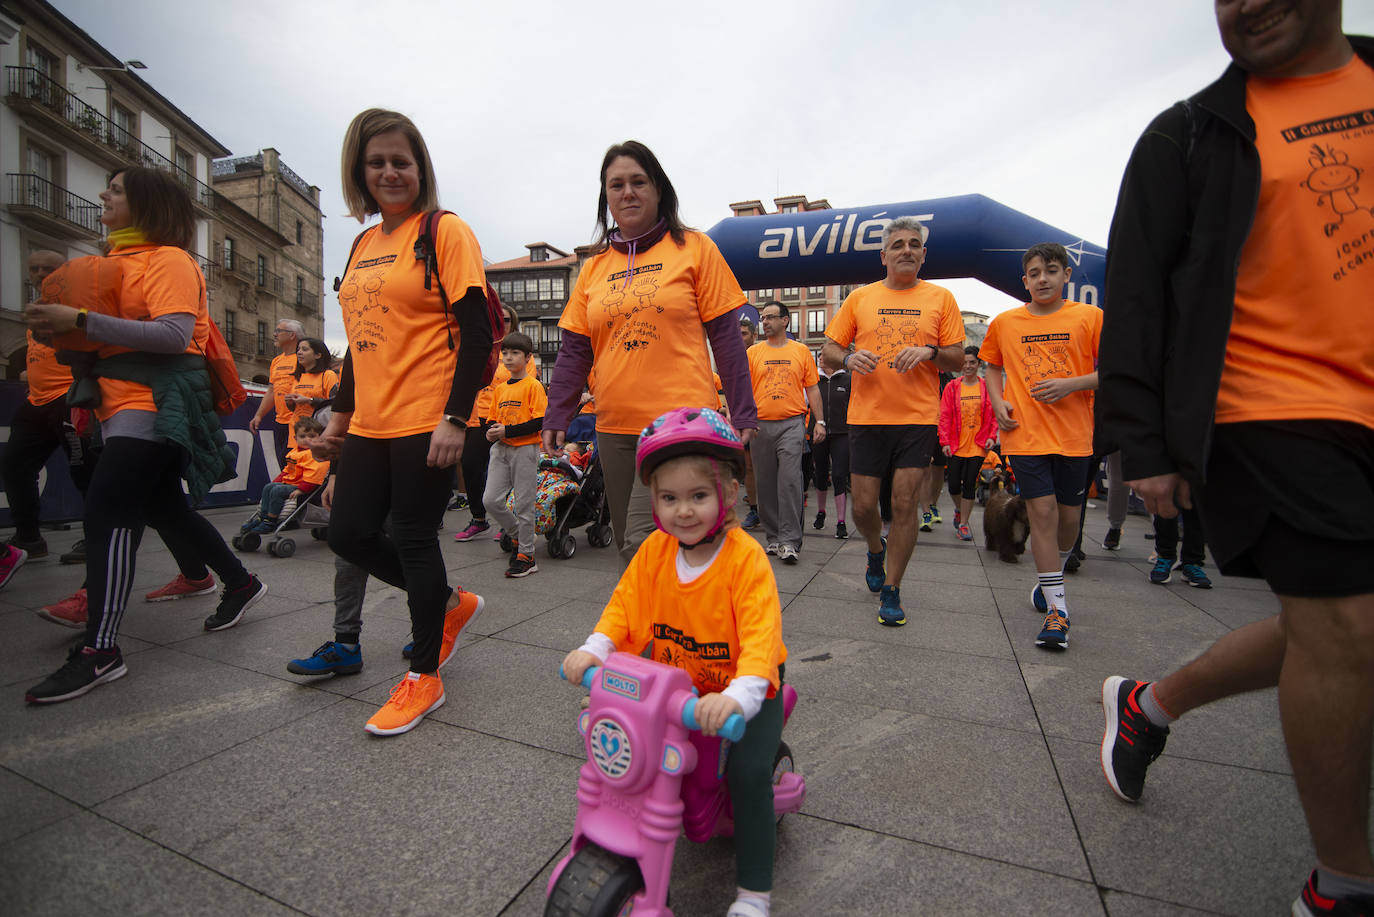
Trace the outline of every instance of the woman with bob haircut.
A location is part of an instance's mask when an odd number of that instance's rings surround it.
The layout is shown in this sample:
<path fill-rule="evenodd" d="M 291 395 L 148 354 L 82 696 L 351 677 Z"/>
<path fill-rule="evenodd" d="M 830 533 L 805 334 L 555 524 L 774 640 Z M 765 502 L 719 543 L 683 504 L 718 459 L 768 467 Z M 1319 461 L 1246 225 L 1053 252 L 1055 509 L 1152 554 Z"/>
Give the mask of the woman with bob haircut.
<path fill-rule="evenodd" d="M 333 397 L 337 394 L 339 379 L 332 367 L 333 355 L 323 341 L 313 338 L 302 338 L 297 347 L 297 367 L 294 373 L 295 382 L 291 390 L 284 398 L 286 404 L 294 413 L 291 423 L 290 444 L 295 447 L 294 424 L 302 417 L 312 416 L 320 409 L 331 405 Z"/>
<path fill-rule="evenodd" d="M 414 251 L 425 213 L 439 208 L 433 161 L 416 126 L 404 114 L 372 108 L 354 117 L 344 139 L 341 165 L 344 196 L 350 214 L 361 222 L 377 214 L 382 218 L 359 235 L 338 292 L 349 345 L 331 418 L 314 452 L 321 458 L 339 457 L 328 542 L 335 553 L 381 580 L 406 591 L 414 639 L 409 671 L 364 728 L 377 736 L 407 732 L 446 700 L 438 669 L 452 657 L 459 635 L 485 606 L 481 596 L 449 586 L 437 534 L 448 501 L 454 465 L 460 461 L 469 416 L 493 342 L 480 248 L 470 228 L 453 213 L 440 216 L 434 231 L 439 283 L 435 283 Z M 390 514 L 390 533 L 382 526 Z"/>
<path fill-rule="evenodd" d="M 734 424 L 746 444 L 759 426 L 747 360 L 740 333 L 740 308 L 747 300 L 713 241 L 682 223 L 675 189 L 650 148 L 630 139 L 607 149 L 600 168 L 595 252 L 585 263 L 560 321 L 563 336 L 550 388 L 543 433 L 544 451 L 556 454 L 561 448 L 590 370 L 596 371 L 596 431 L 613 527 L 622 562 L 627 565 L 643 540 L 655 530 L 647 487 L 633 473 L 638 434 L 659 415 L 679 407 L 715 407 L 718 403 L 710 360 L 714 355 Z"/>
<path fill-rule="evenodd" d="M 185 439 L 175 428 L 195 426 L 222 439 L 217 418 L 208 409 L 209 378 L 203 356 L 209 335 L 206 288 L 199 266 L 186 249 L 194 238 L 195 218 L 188 192 L 173 176 L 158 170 L 134 166 L 115 173 L 100 196 L 110 259 L 117 259 L 119 285 L 114 315 L 52 303 L 32 303 L 25 316 L 37 335 L 76 332 L 96 352 L 92 369 L 100 390 L 95 412 L 101 422 L 105 445 L 86 494 L 84 526 L 88 607 L 85 641 L 71 650 L 66 665 L 25 694 L 29 703 L 44 704 L 70 700 L 127 673 L 116 639 L 134 579 L 136 555 L 145 526 L 152 526 L 168 544 L 175 544 L 179 566 L 199 565 L 190 578 L 208 580 L 207 564 L 219 574 L 224 586 L 217 610 L 204 621 L 205 630 L 221 630 L 237 625 L 246 610 L 268 593 L 265 584 L 246 571 L 215 528 L 188 505 L 181 481 L 185 470 L 194 496 L 202 489 L 191 480 Z M 178 387 L 192 396 L 173 401 L 166 391 Z M 200 392 L 208 396 L 199 412 L 192 403 Z"/>

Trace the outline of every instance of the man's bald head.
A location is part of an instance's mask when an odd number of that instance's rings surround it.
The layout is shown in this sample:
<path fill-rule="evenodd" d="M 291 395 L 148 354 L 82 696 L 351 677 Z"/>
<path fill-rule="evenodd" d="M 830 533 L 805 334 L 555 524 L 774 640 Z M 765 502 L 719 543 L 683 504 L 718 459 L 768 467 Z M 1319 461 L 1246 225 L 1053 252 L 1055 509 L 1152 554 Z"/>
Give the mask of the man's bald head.
<path fill-rule="evenodd" d="M 27 263 L 27 269 L 29 284 L 36 290 L 40 289 L 44 279 L 59 267 L 68 259 L 59 252 L 49 250 L 37 250 L 30 254 Z"/>

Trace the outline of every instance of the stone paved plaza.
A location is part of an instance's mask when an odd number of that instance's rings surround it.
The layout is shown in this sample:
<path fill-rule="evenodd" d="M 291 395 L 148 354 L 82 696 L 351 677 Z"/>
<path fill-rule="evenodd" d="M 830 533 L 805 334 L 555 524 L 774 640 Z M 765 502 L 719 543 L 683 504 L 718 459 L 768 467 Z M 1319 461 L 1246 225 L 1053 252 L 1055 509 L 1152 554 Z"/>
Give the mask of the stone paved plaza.
<path fill-rule="evenodd" d="M 575 726 L 579 693 L 555 678 L 557 664 L 590 630 L 619 573 L 614 550 L 590 548 L 581 532 L 575 558 L 555 561 L 539 546 L 539 572 L 523 580 L 504 579 L 505 557 L 493 541 L 453 542 L 468 514 L 450 511 L 442 540 L 452 582 L 483 594 L 489 606 L 444 672 L 448 702 L 410 734 L 381 740 L 361 728 L 407 667 L 399 652 L 410 631 L 403 595 L 374 581 L 366 603 L 362 673 L 310 683 L 287 673 L 285 664 L 331 638 L 333 561 L 326 545 L 304 537 L 294 558 L 250 557 L 271 592 L 232 630 L 207 635 L 201 625 L 216 597 L 146 605 L 140 597 L 176 572 L 157 536 L 146 537 L 121 642 L 130 674 L 73 702 L 42 708 L 25 706 L 22 692 L 58 666 L 77 633 L 38 618 L 33 611 L 74 591 L 82 572 L 55 560 L 80 533 L 48 532 L 52 555 L 26 565 L 0 597 L 0 913 L 8 915 L 537 915 L 551 866 L 565 854 L 572 828 L 581 744 Z M 1285 914 L 1313 859 L 1284 751 L 1273 691 L 1231 700 L 1186 716 L 1152 770 L 1141 805 L 1122 804 L 1107 788 L 1098 763 L 1101 681 L 1112 673 L 1155 678 L 1195 655 L 1224 632 L 1275 612 L 1276 600 L 1257 582 L 1220 579 L 1212 591 L 1148 584 L 1147 519 L 1130 517 L 1120 553 L 1103 552 L 1104 510 L 1094 506 L 1088 516 L 1088 561 L 1068 582 L 1073 625 L 1068 653 L 1048 654 L 1031 643 L 1041 621 L 1027 600 L 1034 573 L 1028 554 L 1015 567 L 955 538 L 949 519 L 922 537 L 903 589 L 908 626 L 884 629 L 862 580 L 864 544 L 808 528 L 798 566 L 774 565 L 783 601 L 789 677 L 801 699 L 785 733 L 809 787 L 805 808 L 779 825 L 774 914 L 1089 915 Z M 679 845 L 672 902 L 681 917 L 723 914 L 735 891 L 730 841 Z M 248 515 L 246 510 L 215 510 L 209 517 L 228 535 Z"/>

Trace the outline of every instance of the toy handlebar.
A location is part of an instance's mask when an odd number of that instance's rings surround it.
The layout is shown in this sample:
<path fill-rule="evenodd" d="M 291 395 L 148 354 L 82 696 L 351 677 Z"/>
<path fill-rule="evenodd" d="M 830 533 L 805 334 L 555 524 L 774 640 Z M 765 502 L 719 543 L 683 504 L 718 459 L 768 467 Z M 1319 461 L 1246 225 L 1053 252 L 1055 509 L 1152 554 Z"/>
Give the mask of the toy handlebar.
<path fill-rule="evenodd" d="M 736 743 L 743 737 L 747 725 L 745 719 L 739 714 L 731 714 L 718 732 L 721 737 Z M 701 730 L 694 713 L 699 699 L 692 696 L 682 709 L 682 723 L 686 728 L 696 731 Z M 584 671 L 580 685 L 590 691 L 602 667 L 598 666 L 590 666 Z M 559 674 L 566 682 L 567 678 L 560 664 Z"/>

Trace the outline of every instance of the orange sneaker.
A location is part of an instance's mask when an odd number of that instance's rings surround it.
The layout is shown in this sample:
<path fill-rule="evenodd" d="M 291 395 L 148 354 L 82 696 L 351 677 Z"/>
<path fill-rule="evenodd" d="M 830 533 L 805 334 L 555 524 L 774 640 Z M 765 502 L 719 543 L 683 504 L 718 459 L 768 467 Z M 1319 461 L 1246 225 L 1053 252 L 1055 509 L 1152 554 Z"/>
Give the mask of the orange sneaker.
<path fill-rule="evenodd" d="M 41 617 L 61 625 L 76 628 L 86 628 L 88 617 L 88 605 L 87 590 L 83 587 L 71 596 L 52 605 L 41 608 L 37 613 Z"/>
<path fill-rule="evenodd" d="M 477 594 L 460 589 L 454 589 L 446 608 L 438 667 L 442 668 L 452 656 L 459 637 L 465 628 L 475 621 L 485 607 L 484 599 Z"/>
<path fill-rule="evenodd" d="M 216 585 L 213 575 L 208 574 L 203 580 L 191 580 L 179 573 L 169 584 L 146 594 L 145 601 L 150 602 L 157 602 L 180 599 L 184 597 L 210 594 L 216 592 Z"/>
<path fill-rule="evenodd" d="M 392 690 L 388 702 L 365 724 L 365 730 L 375 735 L 394 735 L 406 732 L 416 727 L 425 716 L 443 704 L 446 698 L 441 680 L 437 674 L 424 674 L 408 673 Z"/>

